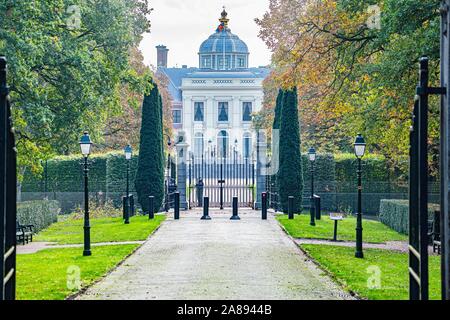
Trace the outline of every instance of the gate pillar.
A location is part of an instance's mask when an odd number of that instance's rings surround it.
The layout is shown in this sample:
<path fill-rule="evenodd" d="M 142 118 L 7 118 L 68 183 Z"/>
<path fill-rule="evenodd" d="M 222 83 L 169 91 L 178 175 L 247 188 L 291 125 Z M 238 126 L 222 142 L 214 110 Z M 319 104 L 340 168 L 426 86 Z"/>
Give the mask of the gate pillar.
<path fill-rule="evenodd" d="M 262 208 L 262 193 L 267 191 L 266 188 L 266 168 L 267 160 L 266 162 L 267 152 L 267 142 L 266 138 L 265 131 L 261 130 L 257 130 L 257 142 L 256 159 L 256 184 L 254 192 L 256 192 L 256 200 L 254 204 L 254 209 L 258 210 Z"/>
<path fill-rule="evenodd" d="M 185 136 L 184 132 L 180 132 L 177 139 L 176 149 L 177 153 L 177 179 L 178 191 L 180 195 L 180 209 L 185 210 L 189 210 L 189 205 L 187 199 L 187 171 L 188 149 L 189 145 L 185 141 Z"/>

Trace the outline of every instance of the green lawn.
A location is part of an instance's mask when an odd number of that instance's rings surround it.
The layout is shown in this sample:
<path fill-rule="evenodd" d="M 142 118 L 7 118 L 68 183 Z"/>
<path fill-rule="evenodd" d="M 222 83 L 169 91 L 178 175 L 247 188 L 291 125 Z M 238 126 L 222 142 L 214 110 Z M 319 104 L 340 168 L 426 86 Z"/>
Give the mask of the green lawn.
<path fill-rule="evenodd" d="M 346 289 L 357 293 L 362 297 L 372 300 L 407 300 L 409 296 L 408 255 L 405 253 L 400 253 L 387 250 L 371 249 L 364 250 L 365 255 L 365 259 L 359 259 L 354 257 L 354 248 L 341 247 L 324 245 L 300 245 L 304 250 L 326 270 L 330 272 Z M 430 256 L 430 299 L 440 299 L 440 256 Z M 371 282 L 370 279 L 379 270 L 380 272 L 380 286 L 375 286 L 369 287 L 368 283 L 376 284 L 376 282 Z"/>
<path fill-rule="evenodd" d="M 327 216 L 323 215 L 321 220 L 316 221 L 316 226 L 314 227 L 309 225 L 310 219 L 309 214 L 303 214 L 301 215 L 295 215 L 295 220 L 289 220 L 287 215 L 281 215 L 277 216 L 278 221 L 282 224 L 290 235 L 295 238 L 316 239 L 326 239 L 330 240 L 333 238 L 334 222 Z M 400 234 L 381 223 L 377 221 L 363 219 L 363 241 L 370 243 L 383 243 L 387 241 L 406 241 L 408 236 Z M 348 217 L 338 223 L 338 240 L 355 241 L 356 218 L 352 217 Z"/>
<path fill-rule="evenodd" d="M 102 246 L 92 247 L 92 257 L 82 257 L 82 248 L 48 249 L 32 254 L 22 254 L 17 256 L 17 299 L 22 300 L 61 300 L 78 291 L 74 283 L 76 284 L 74 273 L 79 267 L 81 284 L 83 288 L 100 278 L 107 273 L 127 256 L 134 251 L 137 245 L 115 245 L 113 246 Z"/>
<path fill-rule="evenodd" d="M 91 220 L 91 243 L 108 242 L 138 241 L 147 239 L 150 234 L 156 229 L 165 218 L 165 215 L 156 215 L 154 220 L 149 220 L 147 216 L 135 216 L 130 219 L 130 225 L 125 225 L 122 218 L 100 218 Z M 83 220 L 77 220 L 70 219 L 56 223 L 36 235 L 35 241 L 54 242 L 60 244 L 79 244 L 83 243 Z"/>

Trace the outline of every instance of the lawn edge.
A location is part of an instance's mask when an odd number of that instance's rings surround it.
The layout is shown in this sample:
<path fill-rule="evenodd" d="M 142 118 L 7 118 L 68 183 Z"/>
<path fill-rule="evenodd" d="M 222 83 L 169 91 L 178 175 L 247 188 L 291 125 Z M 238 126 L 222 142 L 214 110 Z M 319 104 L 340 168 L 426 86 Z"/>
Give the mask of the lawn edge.
<path fill-rule="evenodd" d="M 322 238 L 317 238 L 307 237 L 299 238 L 291 236 L 285 228 L 278 219 L 276 219 L 286 233 L 294 239 L 301 240 L 301 239 L 310 240 L 329 241 L 330 241 L 330 239 Z M 381 242 L 365 241 L 364 240 L 363 244 L 386 244 L 389 242 L 387 241 Z M 339 243 L 339 241 L 346 242 L 352 242 L 349 240 L 338 240 Z M 402 235 L 404 235 L 401 233 L 396 231 L 391 228 L 390 229 L 392 230 Z M 392 240 L 395 241 L 404 241 L 402 240 Z M 275 219 L 276 217 L 278 215 L 275 215 Z M 405 235 L 406 237 L 408 236 L 406 235 Z M 404 240 L 407 241 L 407 240 L 408 239 Z"/>
<path fill-rule="evenodd" d="M 354 298 L 358 300 L 369 300 L 366 298 L 361 296 L 356 292 L 348 288 L 348 286 L 342 281 L 338 278 L 337 278 L 335 274 L 330 271 L 324 266 L 321 264 L 315 259 L 304 249 L 296 242 L 296 238 L 292 237 L 283 225 L 276 219 L 275 219 L 283 231 L 290 239 L 301 252 L 315 265 L 328 276 L 329 276 L 332 281 L 336 284 L 343 290 L 349 294 Z"/>
<path fill-rule="evenodd" d="M 165 218 L 159 225 L 159 226 L 154 229 L 143 243 L 137 245 L 137 247 L 131 252 L 127 255 L 117 264 L 107 272 L 103 275 L 88 285 L 80 289 L 78 292 L 71 294 L 64 298 L 64 300 L 74 300 L 78 297 L 83 294 L 90 288 L 101 281 L 113 272 L 119 267 L 131 256 L 149 241 L 158 230 L 159 230 L 163 223 L 167 221 Z"/>

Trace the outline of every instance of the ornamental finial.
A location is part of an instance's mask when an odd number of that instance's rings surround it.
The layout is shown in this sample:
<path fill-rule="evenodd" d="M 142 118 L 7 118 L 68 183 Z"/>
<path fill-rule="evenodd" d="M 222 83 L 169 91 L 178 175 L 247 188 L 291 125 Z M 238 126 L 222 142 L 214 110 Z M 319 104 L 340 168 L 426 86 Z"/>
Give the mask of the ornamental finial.
<path fill-rule="evenodd" d="M 228 23 L 230 19 L 227 18 L 228 14 L 226 11 L 226 7 L 224 6 L 223 5 L 223 10 L 221 14 L 221 18 L 218 20 L 225 26 L 223 27 L 228 27 Z"/>

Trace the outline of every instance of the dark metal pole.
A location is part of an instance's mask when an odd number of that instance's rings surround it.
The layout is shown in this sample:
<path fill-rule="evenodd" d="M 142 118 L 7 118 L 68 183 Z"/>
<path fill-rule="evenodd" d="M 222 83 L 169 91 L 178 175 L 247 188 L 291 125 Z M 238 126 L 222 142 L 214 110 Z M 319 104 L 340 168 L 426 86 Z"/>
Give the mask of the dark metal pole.
<path fill-rule="evenodd" d="M 268 193 L 264 192 L 262 194 L 262 220 L 267 220 L 267 194 Z"/>
<path fill-rule="evenodd" d="M 315 220 L 315 213 L 314 208 L 315 210 L 314 195 L 314 161 L 310 161 L 311 165 L 311 190 L 310 209 L 310 224 L 311 226 L 315 226 L 316 225 Z"/>
<path fill-rule="evenodd" d="M 357 215 L 356 238 L 356 248 L 355 257 L 359 258 L 363 258 L 364 256 L 363 252 L 362 235 L 363 230 L 362 225 L 362 173 L 361 158 L 358 158 L 358 163 L 357 178 L 358 188 L 357 211 Z"/>
<path fill-rule="evenodd" d="M 337 232 L 338 224 L 338 220 L 335 220 L 334 223 L 334 232 L 333 241 L 335 241 L 336 243 L 337 239 Z"/>
<path fill-rule="evenodd" d="M 288 201 L 288 216 L 290 220 L 294 219 L 293 208 L 294 201 L 294 197 L 293 196 L 289 196 Z"/>
<path fill-rule="evenodd" d="M 90 230 L 89 209 L 89 202 L 88 181 L 88 157 L 84 157 L 84 176 L 85 184 L 84 188 L 85 190 L 84 198 L 85 206 L 84 227 L 84 247 L 83 256 L 91 256 L 90 241 Z"/>
<path fill-rule="evenodd" d="M 127 167 L 126 171 L 127 169 L 126 176 L 127 181 L 126 184 L 126 195 L 128 198 L 129 194 L 129 175 L 130 167 L 129 160 L 125 160 L 127 161 Z"/>
<path fill-rule="evenodd" d="M 174 218 L 175 220 L 179 220 L 180 216 L 180 194 L 181 193 L 177 192 L 175 194 L 174 214 Z"/>
<path fill-rule="evenodd" d="M 149 196 L 149 220 L 154 219 L 154 212 L 155 214 L 154 205 L 154 196 Z"/>
<path fill-rule="evenodd" d="M 421 94 L 419 100 L 419 115 L 418 119 L 419 131 L 419 146 L 418 163 L 420 172 L 419 173 L 419 211 L 420 233 L 420 258 L 421 300 L 428 300 L 429 294 L 429 290 L 428 281 L 429 277 L 428 266 L 428 94 Z M 428 58 L 424 57 L 420 59 L 420 87 L 426 90 L 428 89 L 429 72 L 428 67 Z"/>

